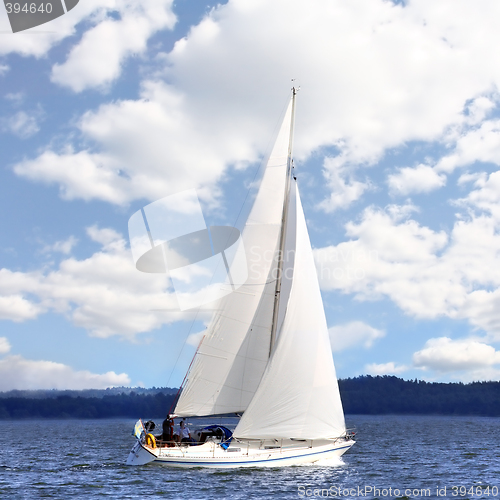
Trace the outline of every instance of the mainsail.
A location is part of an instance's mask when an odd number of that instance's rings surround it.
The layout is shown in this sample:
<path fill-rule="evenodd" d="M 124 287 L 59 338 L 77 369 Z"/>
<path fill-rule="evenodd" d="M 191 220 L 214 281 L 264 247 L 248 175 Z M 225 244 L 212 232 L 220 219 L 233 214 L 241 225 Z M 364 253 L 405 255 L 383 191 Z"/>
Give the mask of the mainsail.
<path fill-rule="evenodd" d="M 217 311 L 198 350 L 174 413 L 179 416 L 210 415 L 237 412 L 244 412 L 234 432 L 235 438 L 246 439 L 284 438 L 309 439 L 336 437 L 345 433 L 345 422 L 331 350 L 327 325 L 311 246 L 298 190 L 291 172 L 291 132 L 293 124 L 293 102 L 292 98 L 264 174 L 258 194 L 242 234 L 248 261 L 248 278 L 244 285 L 219 301 Z"/>
<path fill-rule="evenodd" d="M 268 160 L 257 196 L 242 233 L 242 237 L 248 264 L 248 277 L 245 284 L 232 293 L 220 299 L 216 306 L 216 311 L 196 354 L 174 413 L 180 416 L 199 416 L 245 411 L 256 391 L 269 358 L 271 328 L 276 282 L 276 260 L 279 244 L 286 184 L 290 134 L 293 106 L 290 102 L 275 144 Z"/>

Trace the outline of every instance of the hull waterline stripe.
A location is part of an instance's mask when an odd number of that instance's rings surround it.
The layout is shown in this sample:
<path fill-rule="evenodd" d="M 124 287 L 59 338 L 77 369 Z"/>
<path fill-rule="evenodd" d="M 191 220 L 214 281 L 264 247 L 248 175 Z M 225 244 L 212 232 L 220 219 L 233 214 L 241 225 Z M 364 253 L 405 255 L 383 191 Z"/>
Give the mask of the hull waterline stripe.
<path fill-rule="evenodd" d="M 311 457 L 311 456 L 340 450 L 349 448 L 353 445 L 343 446 L 345 447 L 336 448 L 319 452 L 316 452 L 305 455 L 299 455 L 288 457 L 280 457 L 261 460 L 251 460 L 235 462 L 231 461 L 202 461 L 196 462 L 180 460 L 168 460 L 157 458 L 154 462 L 166 463 L 167 464 L 173 463 L 184 464 L 186 465 L 191 464 L 199 466 L 206 464 L 212 465 L 221 464 L 254 464 L 263 462 L 267 462 L 289 460 L 297 458 L 306 457 Z"/>

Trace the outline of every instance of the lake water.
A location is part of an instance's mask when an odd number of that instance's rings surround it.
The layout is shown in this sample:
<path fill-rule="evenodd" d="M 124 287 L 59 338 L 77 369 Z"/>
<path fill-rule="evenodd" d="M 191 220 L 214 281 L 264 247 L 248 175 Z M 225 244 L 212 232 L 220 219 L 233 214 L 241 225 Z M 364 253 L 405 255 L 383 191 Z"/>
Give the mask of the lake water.
<path fill-rule="evenodd" d="M 214 470 L 200 469 L 175 469 L 151 464 L 143 467 L 130 467 L 123 465 L 134 442 L 131 433 L 135 420 L 121 420 L 1 421 L 0 427 L 0 499 L 96 499 L 100 498 L 129 499 L 167 498 L 172 499 L 232 499 L 353 498 L 475 498 L 500 499 L 500 419 L 468 417 L 364 416 L 346 416 L 347 427 L 356 427 L 357 444 L 337 464 L 304 466 L 269 469 Z"/>

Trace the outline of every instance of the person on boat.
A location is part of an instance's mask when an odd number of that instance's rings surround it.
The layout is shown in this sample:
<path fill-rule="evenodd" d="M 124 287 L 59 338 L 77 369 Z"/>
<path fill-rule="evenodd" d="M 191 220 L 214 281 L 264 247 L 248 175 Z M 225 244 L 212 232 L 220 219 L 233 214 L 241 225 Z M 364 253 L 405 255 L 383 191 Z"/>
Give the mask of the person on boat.
<path fill-rule="evenodd" d="M 178 435 L 179 439 L 179 442 L 194 442 L 194 441 L 191 437 L 190 431 L 188 427 L 186 426 L 185 421 L 186 420 L 182 420 L 179 425 Z"/>
<path fill-rule="evenodd" d="M 163 421 L 162 425 L 162 429 L 163 431 L 161 437 L 161 441 L 163 441 L 170 444 L 170 446 L 174 438 L 174 425 L 173 420 L 169 417 L 168 417 Z"/>

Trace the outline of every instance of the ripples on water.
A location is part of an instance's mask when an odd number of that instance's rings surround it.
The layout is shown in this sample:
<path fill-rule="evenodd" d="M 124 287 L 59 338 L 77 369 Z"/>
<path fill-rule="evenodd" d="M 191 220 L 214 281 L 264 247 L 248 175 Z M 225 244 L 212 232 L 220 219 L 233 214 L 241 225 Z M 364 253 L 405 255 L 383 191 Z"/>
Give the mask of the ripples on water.
<path fill-rule="evenodd" d="M 0 449 L 0 499 L 27 499 L 48 498 L 68 500 L 82 498 L 144 499 L 151 498 L 190 499 L 319 498 L 398 498 L 389 494 L 388 488 L 400 490 L 399 498 L 424 498 L 419 495 L 404 496 L 404 490 L 430 489 L 430 498 L 436 498 L 436 488 L 446 488 L 446 498 L 478 498 L 470 494 L 462 496 L 451 486 L 465 486 L 468 492 L 474 486 L 490 487 L 490 496 L 483 494 L 481 498 L 500 499 L 500 492 L 491 488 L 500 488 L 500 418 L 447 417 L 347 416 L 347 425 L 357 429 L 357 444 L 344 456 L 340 464 L 287 467 L 271 469 L 210 470 L 204 469 L 174 469 L 155 465 L 128 467 L 123 464 L 134 441 L 131 435 L 134 420 L 84 421 L 29 421 L 1 422 Z M 381 489 L 375 496 L 365 486 Z M 369 493 L 363 497 L 358 492 Z"/>

